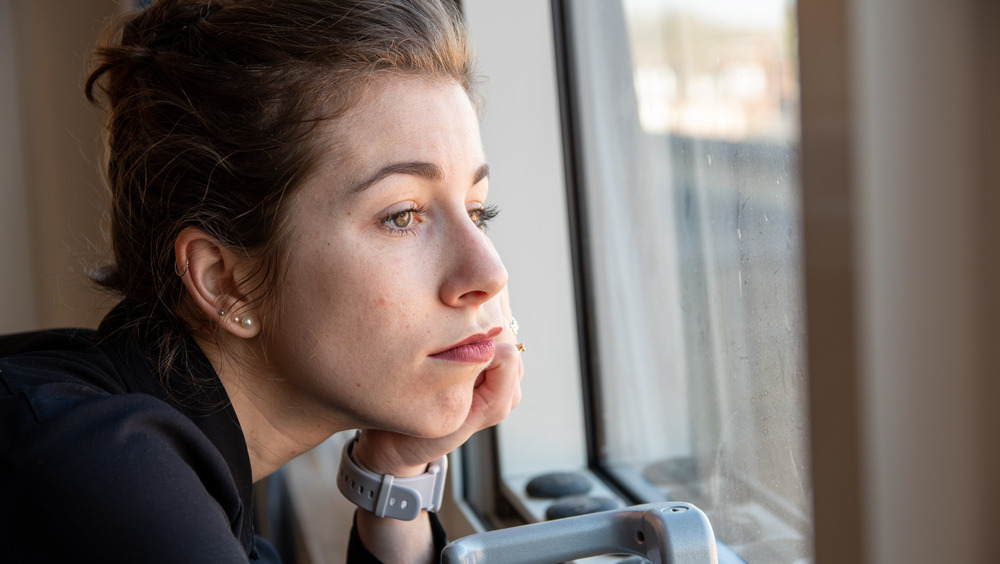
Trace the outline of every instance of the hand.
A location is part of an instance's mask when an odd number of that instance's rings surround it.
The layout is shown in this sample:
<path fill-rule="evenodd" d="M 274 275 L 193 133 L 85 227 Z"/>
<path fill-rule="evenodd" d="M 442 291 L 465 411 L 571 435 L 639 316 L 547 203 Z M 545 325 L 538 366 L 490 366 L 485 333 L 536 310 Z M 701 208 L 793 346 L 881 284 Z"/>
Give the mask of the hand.
<path fill-rule="evenodd" d="M 520 352 L 515 348 L 516 338 L 508 323 L 512 318 L 507 287 L 490 302 L 494 307 L 498 306 L 503 319 L 504 330 L 496 338 L 496 351 L 492 362 L 480 375 L 476 382 L 469 413 L 462 425 L 449 435 L 437 438 L 419 438 L 386 431 L 368 429 L 363 431 L 354 451 L 358 461 L 373 472 L 401 477 L 415 476 L 424 472 L 428 463 L 450 452 L 462 444 L 475 432 L 495 425 L 504 419 L 519 404 L 521 397 L 520 383 L 523 377 L 523 365 Z"/>

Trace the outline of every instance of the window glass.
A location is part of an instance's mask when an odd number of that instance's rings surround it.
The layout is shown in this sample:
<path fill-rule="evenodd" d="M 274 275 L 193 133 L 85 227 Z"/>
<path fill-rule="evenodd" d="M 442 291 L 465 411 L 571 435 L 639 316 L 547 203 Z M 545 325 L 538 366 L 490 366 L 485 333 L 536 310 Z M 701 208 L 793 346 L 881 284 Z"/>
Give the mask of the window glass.
<path fill-rule="evenodd" d="M 585 0 L 565 4 L 570 53 L 570 90 L 575 108 L 579 237 L 589 285 L 586 305 L 591 341 L 593 442 L 597 464 L 638 500 L 680 500 L 694 502 L 708 514 L 720 540 L 749 562 L 792 562 L 812 559 L 811 506 L 808 459 L 798 162 L 799 126 L 795 4 L 787 0 Z"/>

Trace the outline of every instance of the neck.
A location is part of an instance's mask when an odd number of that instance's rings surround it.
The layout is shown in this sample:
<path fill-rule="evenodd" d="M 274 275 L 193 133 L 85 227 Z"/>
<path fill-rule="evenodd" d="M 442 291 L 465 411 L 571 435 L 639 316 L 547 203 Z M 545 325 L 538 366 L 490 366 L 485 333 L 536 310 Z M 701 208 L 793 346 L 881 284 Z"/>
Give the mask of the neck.
<path fill-rule="evenodd" d="M 293 458 L 313 448 L 338 431 L 349 429 L 351 425 L 332 422 L 307 411 L 288 389 L 287 379 L 265 368 L 253 368 L 251 364 L 234 360 L 240 358 L 263 358 L 243 342 L 233 343 L 237 349 L 223 353 L 212 339 L 195 338 L 215 369 L 226 391 L 235 411 L 247 445 L 254 483 L 267 477 Z"/>

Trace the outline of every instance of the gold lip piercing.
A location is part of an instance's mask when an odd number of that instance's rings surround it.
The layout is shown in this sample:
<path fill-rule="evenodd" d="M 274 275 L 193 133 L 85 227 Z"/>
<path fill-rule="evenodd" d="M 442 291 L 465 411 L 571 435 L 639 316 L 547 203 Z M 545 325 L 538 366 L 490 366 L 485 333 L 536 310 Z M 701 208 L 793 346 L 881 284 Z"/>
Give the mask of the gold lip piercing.
<path fill-rule="evenodd" d="M 188 260 L 186 258 L 185 263 L 184 269 L 182 272 L 178 272 L 176 267 L 176 263 L 174 266 L 175 273 L 178 277 L 182 277 L 186 274 L 188 270 L 189 264 Z"/>

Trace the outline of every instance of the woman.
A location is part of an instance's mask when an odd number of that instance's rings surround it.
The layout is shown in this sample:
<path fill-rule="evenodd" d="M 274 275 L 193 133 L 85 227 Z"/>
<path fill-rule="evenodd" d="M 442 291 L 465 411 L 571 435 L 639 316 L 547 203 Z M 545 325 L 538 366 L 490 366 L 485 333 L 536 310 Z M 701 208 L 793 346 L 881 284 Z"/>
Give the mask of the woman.
<path fill-rule="evenodd" d="M 105 99 L 108 109 L 108 178 L 112 190 L 111 239 L 115 262 L 97 280 L 123 298 L 96 331 L 51 331 L 8 337 L 0 345 L 0 532 L 5 557 L 13 561 L 230 562 L 276 559 L 270 546 L 253 536 L 250 485 L 342 429 L 364 429 L 345 455 L 342 489 L 358 506 L 349 557 L 350 561 L 434 562 L 445 538 L 432 513 L 440 487 L 441 458 L 477 431 L 501 421 L 519 401 L 522 367 L 505 292 L 507 274 L 483 229 L 497 211 L 486 203 L 488 170 L 479 137 L 470 50 L 461 19 L 446 0 L 162 0 L 114 25 L 87 85 L 87 97 Z M 403 509 L 407 483 L 424 496 Z M 368 481 L 396 485 L 381 491 Z"/>

